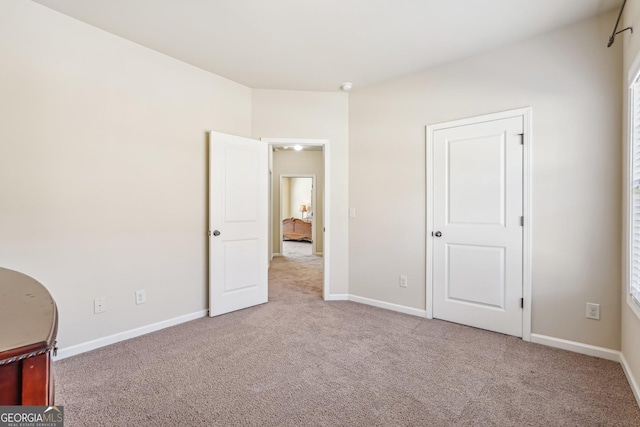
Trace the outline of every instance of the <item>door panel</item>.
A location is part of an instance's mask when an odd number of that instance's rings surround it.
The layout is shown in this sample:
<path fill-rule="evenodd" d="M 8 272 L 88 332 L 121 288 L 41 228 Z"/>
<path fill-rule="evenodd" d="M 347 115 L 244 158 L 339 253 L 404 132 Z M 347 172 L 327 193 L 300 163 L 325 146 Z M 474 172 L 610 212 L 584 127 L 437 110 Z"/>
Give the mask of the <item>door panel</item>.
<path fill-rule="evenodd" d="M 446 270 L 448 275 L 445 276 L 448 300 L 468 303 L 487 307 L 504 308 L 505 292 L 505 248 L 473 245 L 461 245 L 447 244 L 448 253 Z"/>
<path fill-rule="evenodd" d="M 267 302 L 268 296 L 268 184 L 267 143 L 255 140 L 211 131 L 210 138 L 210 207 L 210 231 L 216 231 L 209 238 L 210 274 L 209 295 L 210 317 Z"/>
<path fill-rule="evenodd" d="M 242 146 L 226 146 L 224 158 L 225 159 L 223 189 L 225 197 L 224 210 L 224 219 L 226 223 L 235 222 L 249 222 L 258 220 L 258 215 L 259 187 L 260 183 L 259 168 L 260 153 Z"/>
<path fill-rule="evenodd" d="M 504 225 L 505 207 L 505 176 L 504 172 L 505 150 L 504 135 L 499 134 L 483 137 L 448 141 L 447 184 L 446 195 L 449 199 L 448 208 L 448 223 L 493 224 Z M 470 204 L 475 209 L 469 209 Z"/>
<path fill-rule="evenodd" d="M 434 230 L 441 232 L 441 237 L 435 237 L 433 243 L 433 317 L 522 337 L 522 311 L 519 304 L 522 294 L 522 183 L 523 151 L 521 143 L 523 130 L 523 117 L 516 117 L 434 130 L 433 134 Z"/>
<path fill-rule="evenodd" d="M 246 265 L 259 265 L 260 248 L 258 239 L 249 240 L 231 241 L 224 242 L 224 251 L 223 255 L 225 263 L 225 293 L 228 293 L 239 290 L 246 290 L 260 285 L 260 275 L 258 270 L 254 269 L 246 268 Z"/>

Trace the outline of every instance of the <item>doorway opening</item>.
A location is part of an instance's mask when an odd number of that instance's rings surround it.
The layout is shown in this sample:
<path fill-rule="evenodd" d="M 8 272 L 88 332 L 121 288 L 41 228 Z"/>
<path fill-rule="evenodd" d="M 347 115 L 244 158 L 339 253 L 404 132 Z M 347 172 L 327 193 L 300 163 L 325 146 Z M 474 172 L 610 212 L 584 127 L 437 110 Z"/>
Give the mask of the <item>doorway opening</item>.
<path fill-rule="evenodd" d="M 279 235 L 280 247 L 279 253 L 283 256 L 288 257 L 318 255 L 317 225 L 322 222 L 314 214 L 314 209 L 317 205 L 316 200 L 316 176 L 305 174 L 298 175 L 290 174 L 280 174 L 280 204 L 279 219 L 280 231 Z"/>
<path fill-rule="evenodd" d="M 314 278 L 314 293 L 326 300 L 330 294 L 329 289 L 330 250 L 329 203 L 330 199 L 329 140 L 287 138 L 261 138 L 269 144 L 270 198 L 270 208 L 269 257 L 272 267 L 276 265 L 279 272 L 285 263 L 303 290 L 309 291 L 311 285 L 300 273 L 305 272 Z"/>

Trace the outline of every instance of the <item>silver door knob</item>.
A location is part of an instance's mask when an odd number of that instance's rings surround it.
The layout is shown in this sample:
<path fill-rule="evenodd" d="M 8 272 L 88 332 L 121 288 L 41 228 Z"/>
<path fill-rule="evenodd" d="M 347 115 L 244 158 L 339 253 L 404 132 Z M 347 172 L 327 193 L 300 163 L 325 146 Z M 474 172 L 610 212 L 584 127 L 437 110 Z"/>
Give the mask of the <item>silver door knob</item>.
<path fill-rule="evenodd" d="M 213 236 L 219 236 L 221 234 L 220 231 L 216 230 L 213 231 Z"/>
<path fill-rule="evenodd" d="M 441 237 L 442 235 L 443 234 L 439 231 L 435 232 L 435 237 Z"/>

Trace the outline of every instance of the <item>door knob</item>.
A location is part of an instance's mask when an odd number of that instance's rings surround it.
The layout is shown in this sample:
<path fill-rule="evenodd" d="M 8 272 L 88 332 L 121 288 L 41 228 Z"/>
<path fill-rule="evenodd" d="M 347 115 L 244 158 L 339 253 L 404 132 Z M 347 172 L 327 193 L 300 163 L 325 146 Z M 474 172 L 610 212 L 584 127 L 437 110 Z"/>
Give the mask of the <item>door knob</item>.
<path fill-rule="evenodd" d="M 435 237 L 441 237 L 442 235 L 443 234 L 439 231 L 435 232 Z"/>
<path fill-rule="evenodd" d="M 213 231 L 213 236 L 219 236 L 221 234 L 220 231 L 216 230 Z"/>

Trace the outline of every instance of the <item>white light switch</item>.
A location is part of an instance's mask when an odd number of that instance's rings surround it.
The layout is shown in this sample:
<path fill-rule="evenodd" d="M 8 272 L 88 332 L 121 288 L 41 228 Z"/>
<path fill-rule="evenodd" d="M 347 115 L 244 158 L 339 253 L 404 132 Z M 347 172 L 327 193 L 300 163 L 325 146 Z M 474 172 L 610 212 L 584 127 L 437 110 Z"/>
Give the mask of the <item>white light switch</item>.
<path fill-rule="evenodd" d="M 146 295 L 145 290 L 140 290 L 135 292 L 136 304 L 137 305 L 142 304 L 146 302 Z"/>
<path fill-rule="evenodd" d="M 355 208 L 349 208 L 349 216 L 350 218 L 354 218 L 356 217 L 356 213 Z"/>

